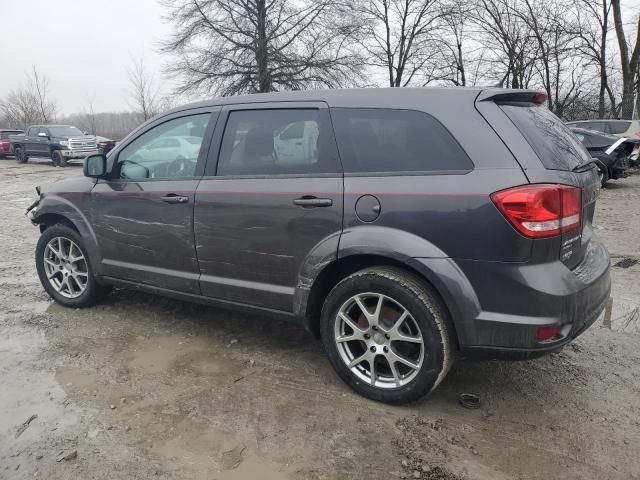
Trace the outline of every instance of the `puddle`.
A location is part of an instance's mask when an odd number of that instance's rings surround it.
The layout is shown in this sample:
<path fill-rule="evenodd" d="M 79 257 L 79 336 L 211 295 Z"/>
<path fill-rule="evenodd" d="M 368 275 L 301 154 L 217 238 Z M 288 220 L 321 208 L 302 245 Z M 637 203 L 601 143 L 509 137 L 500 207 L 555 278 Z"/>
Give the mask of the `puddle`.
<path fill-rule="evenodd" d="M 7 322 L 0 329 L 0 376 L 3 380 L 0 391 L 0 454 L 5 455 L 20 452 L 28 445 L 32 446 L 46 436 L 63 435 L 74 428 L 79 422 L 79 412 L 73 404 L 67 401 L 66 393 L 56 380 L 50 365 L 43 354 L 47 348 L 47 342 L 44 334 L 33 329 L 12 325 Z M 17 427 L 34 415 L 37 416 L 16 439 Z"/>

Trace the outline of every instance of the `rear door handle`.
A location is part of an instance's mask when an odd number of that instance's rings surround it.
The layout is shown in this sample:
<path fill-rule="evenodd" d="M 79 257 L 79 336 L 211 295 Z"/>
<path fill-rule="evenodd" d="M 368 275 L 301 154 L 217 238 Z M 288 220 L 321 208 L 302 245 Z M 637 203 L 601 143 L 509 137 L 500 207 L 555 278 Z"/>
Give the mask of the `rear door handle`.
<path fill-rule="evenodd" d="M 320 207 L 328 207 L 332 206 L 333 202 L 331 198 L 319 198 L 312 196 L 303 196 L 303 197 L 293 200 L 294 204 L 305 208 Z"/>
<path fill-rule="evenodd" d="M 160 198 L 160 199 L 166 203 L 173 204 L 187 203 L 189 201 L 189 197 L 185 196 L 182 196 L 174 194 L 169 194 Z"/>

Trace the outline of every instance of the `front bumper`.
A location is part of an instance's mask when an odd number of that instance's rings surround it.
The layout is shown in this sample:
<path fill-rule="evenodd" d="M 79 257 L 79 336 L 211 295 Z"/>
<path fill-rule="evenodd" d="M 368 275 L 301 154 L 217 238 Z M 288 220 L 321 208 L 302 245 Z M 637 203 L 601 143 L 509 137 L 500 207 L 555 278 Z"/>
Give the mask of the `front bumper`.
<path fill-rule="evenodd" d="M 491 262 L 458 261 L 461 269 L 468 278 L 481 306 L 480 311 L 475 318 L 455 322 L 461 352 L 468 358 L 479 359 L 522 359 L 533 358 L 561 348 L 579 335 L 595 322 L 605 308 L 611 288 L 609 255 L 603 245 L 592 238 L 581 264 L 571 271 L 559 261 L 541 264 L 510 264 Z M 538 329 L 547 326 L 560 326 L 560 333 L 551 340 L 543 342 L 537 340 Z"/>
<path fill-rule="evenodd" d="M 90 155 L 99 153 L 98 149 L 93 150 L 84 150 L 80 151 L 74 150 L 60 150 L 63 157 L 67 159 L 83 159 Z"/>

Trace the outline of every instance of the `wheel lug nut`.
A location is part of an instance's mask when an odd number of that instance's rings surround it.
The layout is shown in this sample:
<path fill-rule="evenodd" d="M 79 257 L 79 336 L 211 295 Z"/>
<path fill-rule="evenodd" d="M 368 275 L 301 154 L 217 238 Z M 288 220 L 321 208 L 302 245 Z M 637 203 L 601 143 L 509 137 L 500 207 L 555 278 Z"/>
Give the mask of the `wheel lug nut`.
<path fill-rule="evenodd" d="M 383 347 L 384 353 L 388 353 L 389 350 L 387 346 L 385 346 L 384 349 Z"/>
<path fill-rule="evenodd" d="M 390 338 L 389 334 L 385 334 L 385 338 L 389 339 Z"/>
<path fill-rule="evenodd" d="M 371 352 L 375 352 L 376 351 L 376 347 L 374 346 L 373 346 L 370 348 Z"/>
<path fill-rule="evenodd" d="M 370 335 L 369 334 L 365 334 L 364 337 L 366 339 L 370 339 Z"/>

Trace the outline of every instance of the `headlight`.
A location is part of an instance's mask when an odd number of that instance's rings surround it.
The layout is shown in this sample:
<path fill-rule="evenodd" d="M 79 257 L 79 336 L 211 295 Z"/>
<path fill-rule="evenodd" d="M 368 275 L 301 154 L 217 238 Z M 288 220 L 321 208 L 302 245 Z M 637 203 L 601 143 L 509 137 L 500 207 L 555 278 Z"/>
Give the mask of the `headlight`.
<path fill-rule="evenodd" d="M 63 146 L 68 146 L 69 144 L 70 143 L 66 140 L 63 140 L 59 141 L 59 144 Z"/>

